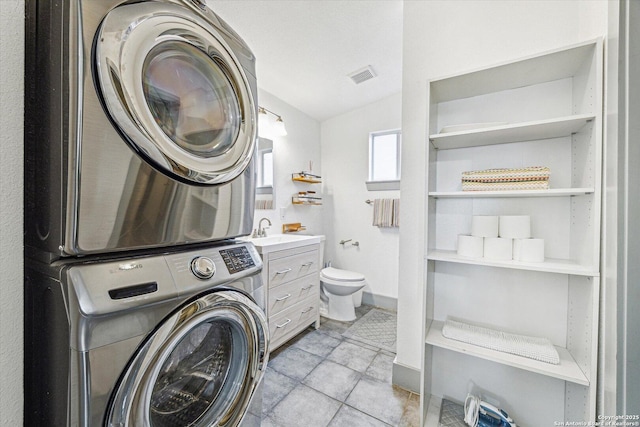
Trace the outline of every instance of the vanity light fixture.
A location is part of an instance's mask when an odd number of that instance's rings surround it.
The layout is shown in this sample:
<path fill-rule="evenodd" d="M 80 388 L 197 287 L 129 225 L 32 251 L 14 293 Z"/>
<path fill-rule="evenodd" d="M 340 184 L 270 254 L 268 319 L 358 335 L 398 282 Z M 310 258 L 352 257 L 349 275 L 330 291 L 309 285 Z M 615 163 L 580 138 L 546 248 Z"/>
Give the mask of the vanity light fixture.
<path fill-rule="evenodd" d="M 258 122 L 259 132 L 261 136 L 269 137 L 270 136 L 286 136 L 287 133 L 284 122 L 281 116 L 259 105 L 258 109 L 259 117 Z M 269 119 L 268 113 L 275 117 L 275 121 L 269 120 Z"/>
<path fill-rule="evenodd" d="M 269 126 L 269 124 L 267 112 L 263 107 L 259 107 L 258 110 L 259 115 L 258 116 L 258 122 L 259 130 L 267 129 Z"/>

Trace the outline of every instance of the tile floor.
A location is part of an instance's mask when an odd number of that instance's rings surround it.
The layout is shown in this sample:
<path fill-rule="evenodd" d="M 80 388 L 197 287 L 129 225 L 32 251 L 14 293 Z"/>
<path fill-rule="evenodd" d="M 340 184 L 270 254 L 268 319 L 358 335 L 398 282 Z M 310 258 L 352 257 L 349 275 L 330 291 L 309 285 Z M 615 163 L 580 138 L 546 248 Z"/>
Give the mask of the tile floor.
<path fill-rule="evenodd" d="M 264 386 L 262 426 L 289 427 L 330 427 L 391 426 L 416 427 L 419 423 L 419 396 L 391 384 L 392 363 L 396 354 L 387 350 L 349 338 L 341 336 L 354 322 L 339 322 L 321 318 L 321 327 L 317 330 L 311 327 L 272 353 L 266 373 Z M 357 309 L 358 320 L 373 307 L 364 305 Z"/>

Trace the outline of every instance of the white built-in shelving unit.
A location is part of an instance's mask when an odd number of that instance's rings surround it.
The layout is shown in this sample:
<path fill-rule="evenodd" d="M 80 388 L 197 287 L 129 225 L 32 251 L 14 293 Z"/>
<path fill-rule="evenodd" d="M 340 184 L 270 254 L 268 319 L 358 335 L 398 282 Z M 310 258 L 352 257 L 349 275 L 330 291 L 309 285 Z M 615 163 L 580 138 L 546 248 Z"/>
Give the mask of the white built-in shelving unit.
<path fill-rule="evenodd" d="M 486 68 L 430 81 L 428 89 L 429 102 L 427 244 L 421 403 L 423 425 L 436 425 L 441 398 L 462 402 L 470 390 L 505 408 L 520 426 L 554 425 L 556 421 L 596 421 L 596 392 L 600 269 L 603 54 L 602 41 L 598 39 Z M 532 236 L 545 239 L 545 262 L 533 263 L 461 257 L 456 254 L 457 235 L 470 234 L 472 215 L 530 215 Z M 447 339 L 442 334 L 443 323 L 448 317 L 509 332 L 549 338 L 560 354 L 559 366 Z M 550 168 L 550 190 L 495 191 L 461 192 L 461 172 L 499 168 L 517 168 L 542 165 Z M 456 132 L 441 132 L 442 128 L 467 123 L 479 123 Z"/>

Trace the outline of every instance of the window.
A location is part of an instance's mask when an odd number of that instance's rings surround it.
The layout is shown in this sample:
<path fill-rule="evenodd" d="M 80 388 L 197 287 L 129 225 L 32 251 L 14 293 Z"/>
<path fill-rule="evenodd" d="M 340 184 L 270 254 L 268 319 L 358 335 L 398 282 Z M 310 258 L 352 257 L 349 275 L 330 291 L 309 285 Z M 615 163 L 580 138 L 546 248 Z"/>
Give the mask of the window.
<path fill-rule="evenodd" d="M 272 141 L 260 137 L 258 144 L 257 173 L 257 180 L 258 194 L 272 194 L 274 174 L 273 173 L 273 145 Z"/>
<path fill-rule="evenodd" d="M 260 152 L 259 177 L 259 187 L 273 187 L 273 159 L 272 150 Z"/>
<path fill-rule="evenodd" d="M 388 190 L 399 189 L 400 174 L 401 130 L 392 130 L 390 131 L 375 132 L 370 133 L 369 144 L 369 179 L 367 183 L 368 190 Z"/>

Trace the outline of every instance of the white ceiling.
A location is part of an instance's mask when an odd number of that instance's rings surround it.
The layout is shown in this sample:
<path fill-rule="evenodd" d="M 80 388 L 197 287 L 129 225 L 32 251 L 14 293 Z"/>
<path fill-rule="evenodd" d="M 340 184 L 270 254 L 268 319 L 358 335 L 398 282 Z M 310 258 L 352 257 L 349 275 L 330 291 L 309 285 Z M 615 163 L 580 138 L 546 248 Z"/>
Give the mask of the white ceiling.
<path fill-rule="evenodd" d="M 401 91 L 402 63 L 402 0 L 209 0 L 208 5 L 245 40 L 256 56 L 258 87 L 319 121 L 353 110 Z M 370 65 L 378 76 L 356 86 L 347 75 Z"/>

